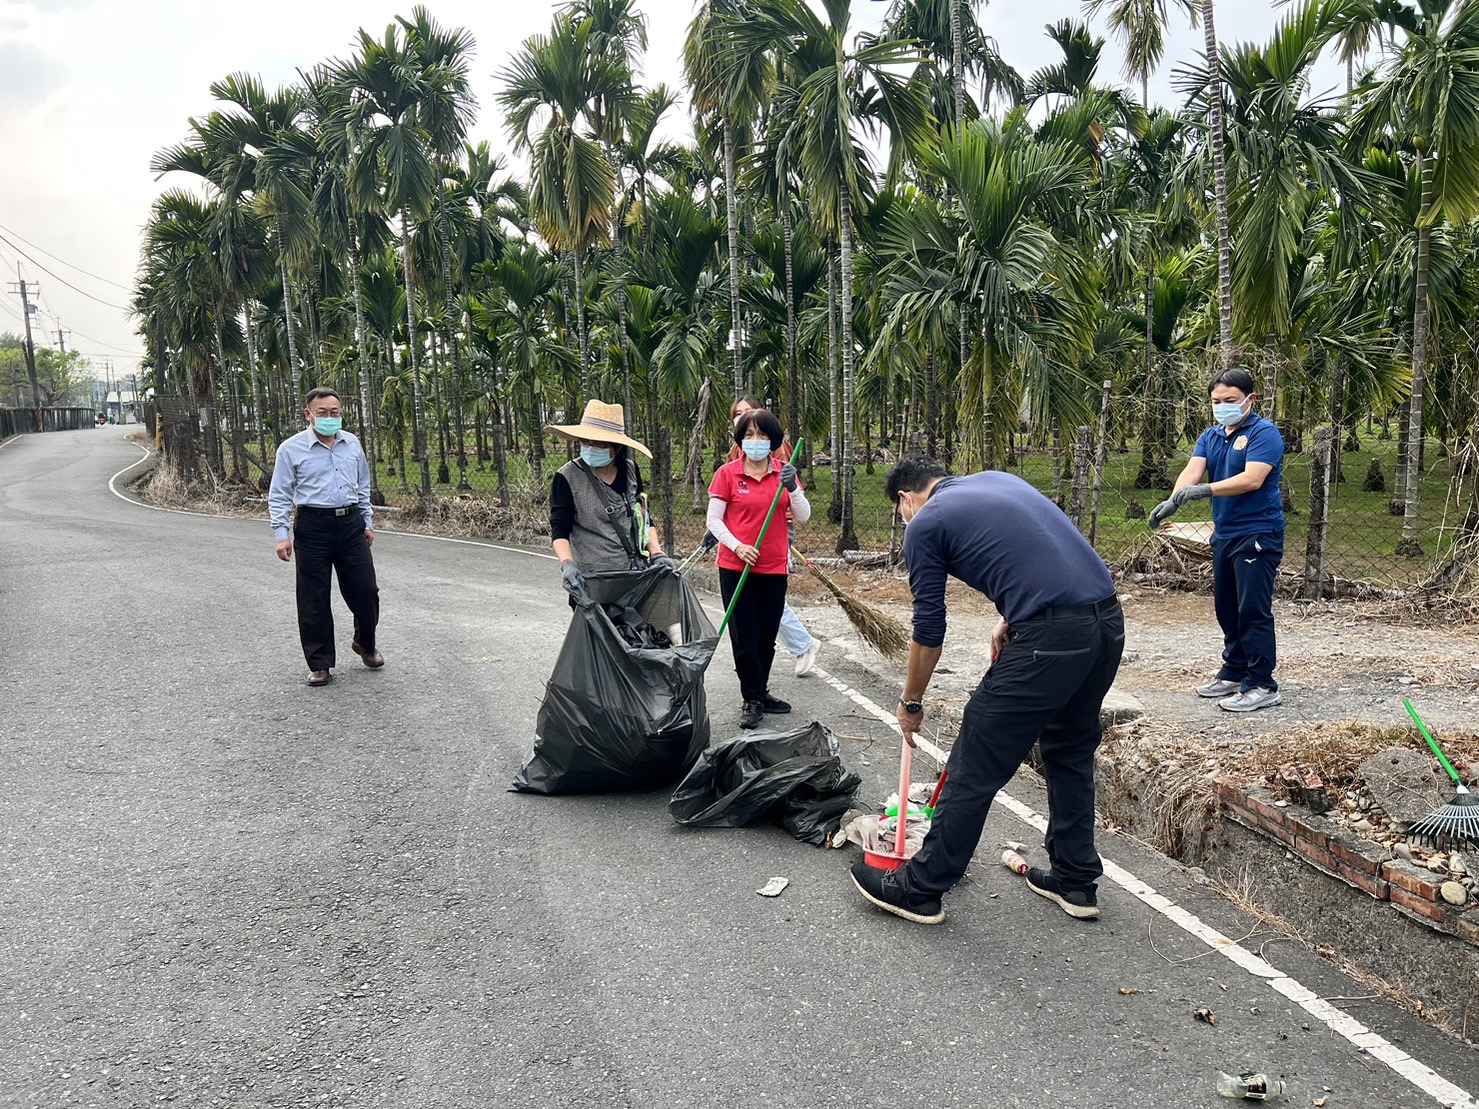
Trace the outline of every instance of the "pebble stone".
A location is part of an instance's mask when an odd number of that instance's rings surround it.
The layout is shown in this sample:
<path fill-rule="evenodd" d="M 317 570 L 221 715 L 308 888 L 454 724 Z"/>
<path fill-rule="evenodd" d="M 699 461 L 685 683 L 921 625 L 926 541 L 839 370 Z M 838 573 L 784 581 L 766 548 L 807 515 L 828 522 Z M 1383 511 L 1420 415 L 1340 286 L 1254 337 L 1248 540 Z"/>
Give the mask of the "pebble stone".
<path fill-rule="evenodd" d="M 1462 906 L 1468 901 L 1468 891 L 1464 885 L 1456 881 L 1449 881 L 1442 884 L 1440 891 L 1443 899 L 1451 905 Z"/>

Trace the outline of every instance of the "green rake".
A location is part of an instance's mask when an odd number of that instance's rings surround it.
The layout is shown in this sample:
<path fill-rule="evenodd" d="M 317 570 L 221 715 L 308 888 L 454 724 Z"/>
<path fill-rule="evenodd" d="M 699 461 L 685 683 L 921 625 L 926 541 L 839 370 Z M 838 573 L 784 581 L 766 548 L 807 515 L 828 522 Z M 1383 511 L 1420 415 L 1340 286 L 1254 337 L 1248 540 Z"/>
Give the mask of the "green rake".
<path fill-rule="evenodd" d="M 1469 790 L 1463 783 L 1453 765 L 1443 752 L 1409 700 L 1404 699 L 1403 704 L 1446 771 L 1456 784 L 1457 792 L 1450 801 L 1410 827 L 1408 833 L 1410 837 L 1429 843 L 1441 850 L 1479 850 L 1479 795 Z"/>

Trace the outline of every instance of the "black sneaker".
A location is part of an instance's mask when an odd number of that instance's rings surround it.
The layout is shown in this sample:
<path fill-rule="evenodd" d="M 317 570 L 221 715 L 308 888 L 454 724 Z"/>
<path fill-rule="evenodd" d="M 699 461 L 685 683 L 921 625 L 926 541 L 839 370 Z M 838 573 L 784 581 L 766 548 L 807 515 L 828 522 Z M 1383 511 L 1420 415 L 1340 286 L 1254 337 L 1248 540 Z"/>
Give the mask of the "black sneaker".
<path fill-rule="evenodd" d="M 1038 868 L 1030 868 L 1027 875 L 1027 884 L 1032 891 L 1055 902 L 1068 914 L 1079 919 L 1095 919 L 1100 915 L 1094 890 L 1077 889 L 1073 890 L 1064 889 L 1057 878 L 1049 872 Z"/>
<path fill-rule="evenodd" d="M 855 885 L 868 901 L 887 912 L 916 923 L 934 925 L 942 923 L 945 916 L 939 898 L 914 899 L 907 897 L 900 887 L 897 872 L 881 870 L 870 866 L 865 862 L 856 862 L 851 868 L 851 875 Z"/>
<path fill-rule="evenodd" d="M 748 700 L 743 703 L 740 719 L 740 725 L 742 729 L 753 729 L 758 727 L 762 721 L 763 713 L 762 702 L 753 700 Z"/>
<path fill-rule="evenodd" d="M 764 713 L 774 715 L 789 714 L 792 710 L 792 706 L 787 702 L 781 700 L 767 693 L 759 703 Z"/>

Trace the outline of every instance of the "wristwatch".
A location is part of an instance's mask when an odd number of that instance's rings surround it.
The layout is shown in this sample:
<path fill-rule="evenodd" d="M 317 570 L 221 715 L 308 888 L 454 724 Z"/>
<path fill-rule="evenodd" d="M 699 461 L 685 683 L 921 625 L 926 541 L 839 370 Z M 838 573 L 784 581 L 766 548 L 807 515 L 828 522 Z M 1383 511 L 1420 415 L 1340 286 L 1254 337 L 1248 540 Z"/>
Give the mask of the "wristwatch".
<path fill-rule="evenodd" d="M 899 704 L 905 711 L 911 714 L 917 714 L 921 713 L 923 709 L 923 705 L 921 701 L 909 701 L 905 700 L 901 697 Z"/>

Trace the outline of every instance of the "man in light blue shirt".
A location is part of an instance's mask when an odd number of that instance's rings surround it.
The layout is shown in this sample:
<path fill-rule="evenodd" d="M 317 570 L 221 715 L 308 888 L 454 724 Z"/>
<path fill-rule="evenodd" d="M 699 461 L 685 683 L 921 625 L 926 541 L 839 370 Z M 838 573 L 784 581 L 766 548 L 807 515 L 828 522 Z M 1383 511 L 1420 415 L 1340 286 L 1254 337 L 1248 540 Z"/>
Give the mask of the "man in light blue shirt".
<path fill-rule="evenodd" d="M 369 464 L 358 438 L 342 429 L 342 402 L 335 390 L 319 387 L 307 394 L 305 414 L 309 426 L 279 444 L 267 503 L 280 560 L 291 561 L 296 547 L 296 596 L 300 639 L 309 670 L 308 685 L 328 685 L 336 659 L 330 590 L 332 574 L 337 572 L 340 590 L 354 617 L 354 637 L 350 646 L 368 668 L 379 669 L 385 661 L 375 644 L 379 612 L 378 587 L 370 548 L 374 540 Z"/>

